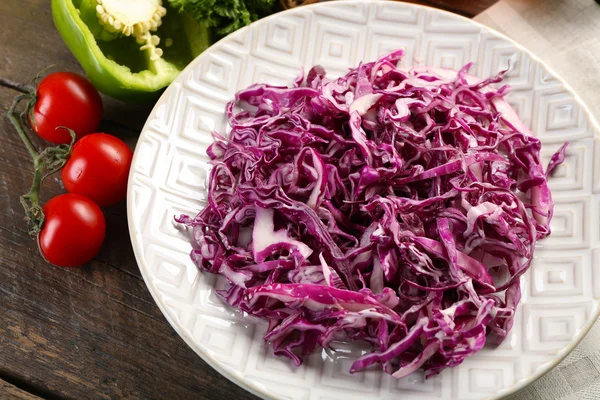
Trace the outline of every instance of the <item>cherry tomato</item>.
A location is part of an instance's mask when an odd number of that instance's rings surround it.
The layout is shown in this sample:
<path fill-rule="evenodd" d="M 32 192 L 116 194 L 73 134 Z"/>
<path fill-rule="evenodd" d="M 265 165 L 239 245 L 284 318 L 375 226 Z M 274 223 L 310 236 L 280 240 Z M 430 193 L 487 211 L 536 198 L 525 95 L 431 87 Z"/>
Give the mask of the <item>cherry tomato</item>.
<path fill-rule="evenodd" d="M 62 126 L 72 129 L 78 139 L 97 130 L 103 114 L 103 106 L 101 98 L 98 92 L 90 82 L 81 76 L 71 72 L 58 72 L 46 76 L 39 84 L 36 91 L 37 97 L 33 112 L 33 119 L 30 123 L 35 132 L 44 139 L 56 144 L 63 144 L 70 143 L 71 139 L 70 133 L 64 129 L 55 129 Z"/>
<path fill-rule="evenodd" d="M 62 170 L 62 180 L 67 191 L 87 197 L 100 206 L 106 206 L 114 204 L 125 198 L 126 194 L 128 176 L 133 154 L 127 145 L 121 140 L 114 136 L 103 133 L 94 133 L 83 138 L 74 145 L 71 156 Z"/>
<path fill-rule="evenodd" d="M 100 249 L 105 236 L 106 225 L 103 213 L 97 205 L 87 198 L 76 194 L 64 194 L 53 198 L 44 205 L 43 210 L 45 217 L 44 224 L 39 235 L 39 243 L 41 251 L 46 260 L 55 265 L 63 267 L 73 267 L 81 265 L 93 259 Z"/>

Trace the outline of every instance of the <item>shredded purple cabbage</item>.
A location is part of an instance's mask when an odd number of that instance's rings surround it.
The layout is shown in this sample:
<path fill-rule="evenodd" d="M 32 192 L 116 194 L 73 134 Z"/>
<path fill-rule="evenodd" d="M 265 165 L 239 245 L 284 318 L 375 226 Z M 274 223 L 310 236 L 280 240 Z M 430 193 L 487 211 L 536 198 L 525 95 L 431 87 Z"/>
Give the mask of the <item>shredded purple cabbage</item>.
<path fill-rule="evenodd" d="M 397 68 L 402 52 L 397 51 L 360 66 L 339 79 L 329 79 L 319 65 L 298 78 L 292 88 L 257 84 L 239 92 L 226 109 L 232 131 L 228 138 L 218 134 L 207 152 L 213 161 L 207 205 L 196 217 L 181 216 L 176 220 L 194 228 L 192 259 L 200 269 L 225 276 L 232 285 L 220 294 L 234 307 L 269 321 L 265 341 L 271 343 L 275 354 L 289 357 L 299 366 L 302 357 L 337 340 L 368 342 L 373 350 L 353 363 L 351 373 L 376 364 L 398 379 L 422 368 L 429 377 L 479 351 L 486 342 L 498 344 L 508 335 L 520 297 L 519 277 L 530 267 L 536 241 L 549 235 L 553 204 L 547 181 L 548 173 L 563 161 L 566 144 L 555 154 L 545 172 L 540 161 L 540 144 L 504 99 L 510 88 L 506 85 L 496 88 L 504 73 L 483 81 L 467 74 L 470 63 L 458 72 L 425 67 Z"/>

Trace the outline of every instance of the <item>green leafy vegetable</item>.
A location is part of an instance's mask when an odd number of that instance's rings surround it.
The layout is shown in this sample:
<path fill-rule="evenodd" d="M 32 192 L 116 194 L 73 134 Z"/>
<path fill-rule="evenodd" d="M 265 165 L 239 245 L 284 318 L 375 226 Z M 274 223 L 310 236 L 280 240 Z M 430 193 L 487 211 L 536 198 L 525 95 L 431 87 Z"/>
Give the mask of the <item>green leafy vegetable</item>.
<path fill-rule="evenodd" d="M 217 35 L 224 36 L 232 32 L 249 24 L 270 12 L 274 5 L 274 0 L 168 0 L 171 6 L 190 15 L 199 22 L 206 24 L 209 28 L 214 28 Z"/>

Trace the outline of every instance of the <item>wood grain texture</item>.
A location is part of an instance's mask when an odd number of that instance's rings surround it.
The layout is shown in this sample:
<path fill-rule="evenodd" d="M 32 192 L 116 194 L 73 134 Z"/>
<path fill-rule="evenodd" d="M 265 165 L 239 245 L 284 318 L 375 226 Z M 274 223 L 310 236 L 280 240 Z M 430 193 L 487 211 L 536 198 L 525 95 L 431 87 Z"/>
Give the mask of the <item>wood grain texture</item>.
<path fill-rule="evenodd" d="M 0 218 L 0 379 L 0 399 L 35 399 L 39 397 L 57 399 L 230 399 L 243 400 L 256 398 L 228 381 L 202 361 L 173 331 L 155 304 L 140 275 L 129 240 L 124 203 L 105 209 L 108 236 L 96 260 L 79 269 L 63 269 L 47 265 L 39 255 L 34 241 L 28 236 L 18 195 L 27 192 L 32 175 L 29 156 L 6 117 L 2 115 L 0 119 Z M 2 0 L 0 5 L 0 112 L 4 114 L 16 94 L 41 70 L 52 63 L 60 70 L 83 72 L 54 29 L 48 0 Z M 132 149 L 152 105 L 132 106 L 104 97 L 105 118 L 100 129 L 121 137 Z M 424 0 L 415 2 L 439 7 L 471 16 L 492 4 L 494 0 Z M 64 192 L 59 176 L 52 176 L 44 183 L 42 201 Z M 17 387 L 8 382 L 20 382 Z"/>
<path fill-rule="evenodd" d="M 7 382 L 0 380 L 0 398 L 8 400 L 40 400 L 40 397 L 33 395 L 26 391 L 22 390 L 15 386 Z"/>
<path fill-rule="evenodd" d="M 5 117 L 0 122 L 0 133 L 3 144 L 0 148 L 0 208 L 5 211 L 0 216 L 0 356 L 0 375 L 9 375 L 44 392 L 51 392 L 62 398 L 87 399 L 128 398 L 132 399 L 189 398 L 200 396 L 217 399 L 239 398 L 244 399 L 252 398 L 209 367 L 174 333 L 154 303 L 139 274 L 129 241 L 124 203 L 107 209 L 107 239 L 97 259 L 83 268 L 63 269 L 46 265 L 37 253 L 35 242 L 27 236 L 18 197 L 26 191 L 31 175 L 25 150 Z M 58 179 L 52 176 L 44 185 L 44 200 L 61 193 L 62 189 Z M 0 101 L 5 105 L 14 93 L 6 89 L 0 89 Z M 124 138 L 132 145 L 135 138 Z"/>

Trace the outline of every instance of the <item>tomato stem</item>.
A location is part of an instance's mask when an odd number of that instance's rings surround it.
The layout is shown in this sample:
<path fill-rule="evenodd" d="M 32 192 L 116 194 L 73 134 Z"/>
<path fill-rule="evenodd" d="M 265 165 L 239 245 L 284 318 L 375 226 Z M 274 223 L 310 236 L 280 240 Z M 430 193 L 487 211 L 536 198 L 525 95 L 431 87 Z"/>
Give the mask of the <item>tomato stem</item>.
<path fill-rule="evenodd" d="M 29 102 L 32 98 L 31 94 L 22 94 L 15 97 L 14 101 L 7 113 L 9 119 L 17 131 L 20 137 L 24 143 L 32 158 L 35 164 L 39 154 L 28 137 L 23 128 L 21 120 L 23 114 L 17 115 L 16 109 L 21 102 L 26 100 Z"/>
<path fill-rule="evenodd" d="M 42 175 L 43 168 L 36 167 L 35 169 L 33 181 L 29 192 L 21 196 L 20 197 L 20 201 L 25 211 L 28 221 L 30 227 L 29 234 L 37 237 L 40 232 L 44 222 L 45 217 L 39 200 L 39 193 L 43 177 L 43 173 Z"/>
<path fill-rule="evenodd" d="M 35 148 L 24 129 L 23 118 L 25 114 L 29 114 L 31 109 L 35 103 L 35 93 L 17 95 L 14 101 L 7 113 L 9 119 L 21 138 L 33 161 L 34 173 L 32 184 L 28 192 L 20 197 L 20 201 L 24 209 L 29 225 L 29 235 L 37 237 L 41 231 L 44 221 L 44 215 L 40 201 L 39 193 L 44 178 L 60 170 L 69 159 L 76 136 L 74 132 L 68 128 L 64 127 L 60 127 L 56 129 L 67 129 L 71 135 L 71 143 L 67 145 L 60 145 L 46 148 L 40 153 Z M 28 101 L 27 111 L 18 114 L 17 109 L 22 101 Z"/>

